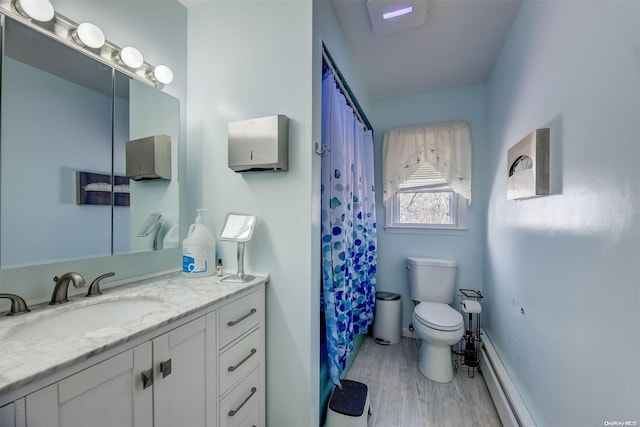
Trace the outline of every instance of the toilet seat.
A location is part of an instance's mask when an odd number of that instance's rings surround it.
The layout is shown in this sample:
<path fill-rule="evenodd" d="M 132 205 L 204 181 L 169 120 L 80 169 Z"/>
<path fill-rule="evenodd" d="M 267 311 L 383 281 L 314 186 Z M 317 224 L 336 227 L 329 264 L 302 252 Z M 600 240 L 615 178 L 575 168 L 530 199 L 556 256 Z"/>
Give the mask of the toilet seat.
<path fill-rule="evenodd" d="M 414 319 L 426 326 L 433 329 L 444 331 L 455 331 L 463 327 L 464 323 L 462 315 L 457 311 L 448 305 L 443 303 L 421 302 L 414 308 Z"/>

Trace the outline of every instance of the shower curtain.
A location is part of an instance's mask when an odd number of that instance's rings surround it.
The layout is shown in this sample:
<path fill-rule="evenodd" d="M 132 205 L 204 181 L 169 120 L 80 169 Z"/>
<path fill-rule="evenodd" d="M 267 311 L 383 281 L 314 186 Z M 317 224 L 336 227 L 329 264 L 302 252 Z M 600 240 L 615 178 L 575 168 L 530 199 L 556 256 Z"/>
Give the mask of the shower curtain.
<path fill-rule="evenodd" d="M 327 345 L 330 378 L 333 383 L 340 386 L 340 377 L 345 367 L 348 355 L 352 351 L 355 334 L 364 334 L 372 322 L 374 313 L 377 256 L 376 225 L 373 160 L 373 142 L 371 130 L 365 130 L 336 84 L 332 70 L 326 64 L 323 68 L 322 107 L 322 145 L 327 148 L 322 160 L 321 217 L 323 290 L 322 309 L 325 313 Z"/>

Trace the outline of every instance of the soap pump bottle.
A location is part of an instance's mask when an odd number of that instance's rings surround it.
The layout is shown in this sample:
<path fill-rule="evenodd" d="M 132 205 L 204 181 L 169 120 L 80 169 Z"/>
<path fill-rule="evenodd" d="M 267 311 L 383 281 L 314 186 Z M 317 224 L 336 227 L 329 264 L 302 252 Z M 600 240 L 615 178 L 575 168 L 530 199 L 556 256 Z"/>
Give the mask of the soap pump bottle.
<path fill-rule="evenodd" d="M 183 257 L 183 274 L 188 277 L 199 277 L 210 276 L 216 272 L 215 259 L 215 239 L 209 228 L 204 225 L 202 213 L 207 209 L 197 209 L 197 216 L 194 224 L 190 226 L 187 237 L 183 242 L 182 249 Z"/>

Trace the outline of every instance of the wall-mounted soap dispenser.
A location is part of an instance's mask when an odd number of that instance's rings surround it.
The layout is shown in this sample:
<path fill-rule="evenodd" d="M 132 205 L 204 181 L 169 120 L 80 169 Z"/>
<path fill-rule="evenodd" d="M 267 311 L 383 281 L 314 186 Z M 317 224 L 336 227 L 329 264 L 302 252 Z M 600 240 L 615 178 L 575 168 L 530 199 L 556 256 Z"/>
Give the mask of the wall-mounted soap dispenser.
<path fill-rule="evenodd" d="M 126 144 L 126 176 L 134 180 L 156 180 L 160 179 L 171 180 L 171 137 L 166 135 L 156 135 L 139 139 L 128 141 Z"/>
<path fill-rule="evenodd" d="M 236 172 L 281 171 L 288 171 L 288 117 L 284 115 L 271 116 L 228 123 L 228 167 Z"/>

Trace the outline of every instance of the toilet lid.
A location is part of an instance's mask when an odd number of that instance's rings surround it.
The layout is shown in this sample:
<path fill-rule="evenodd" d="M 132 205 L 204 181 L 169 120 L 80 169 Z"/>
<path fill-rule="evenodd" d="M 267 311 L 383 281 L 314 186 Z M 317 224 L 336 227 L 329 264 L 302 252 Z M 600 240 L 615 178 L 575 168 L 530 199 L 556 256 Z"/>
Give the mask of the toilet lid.
<path fill-rule="evenodd" d="M 441 303 L 422 302 L 415 307 L 414 312 L 416 320 L 425 325 L 434 329 L 443 330 L 456 330 L 463 326 L 463 318 L 460 313 L 448 305 Z"/>

